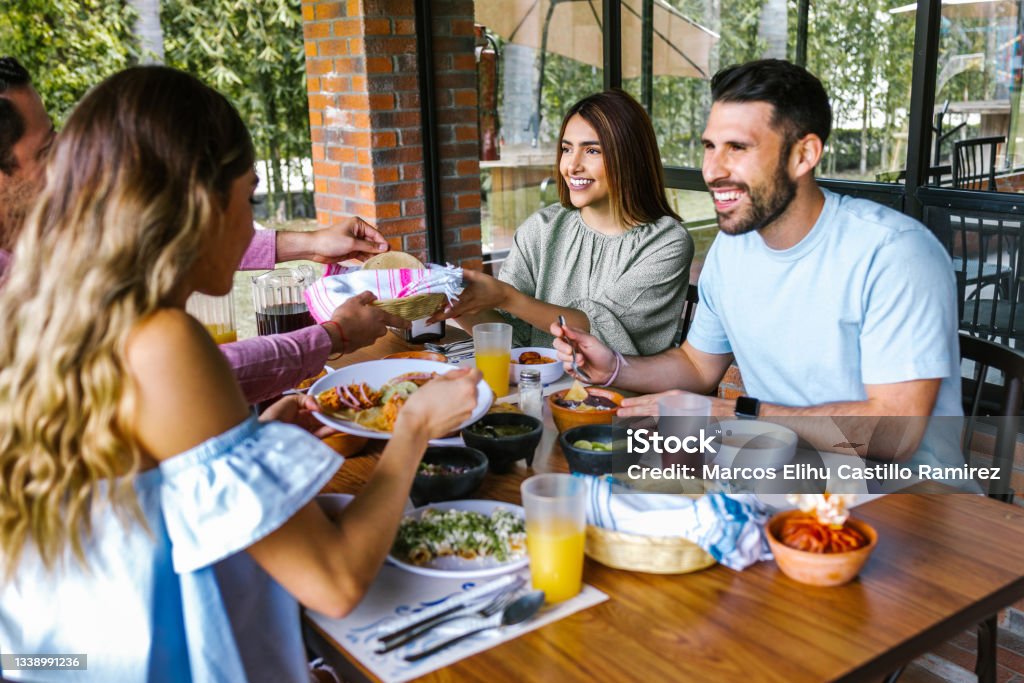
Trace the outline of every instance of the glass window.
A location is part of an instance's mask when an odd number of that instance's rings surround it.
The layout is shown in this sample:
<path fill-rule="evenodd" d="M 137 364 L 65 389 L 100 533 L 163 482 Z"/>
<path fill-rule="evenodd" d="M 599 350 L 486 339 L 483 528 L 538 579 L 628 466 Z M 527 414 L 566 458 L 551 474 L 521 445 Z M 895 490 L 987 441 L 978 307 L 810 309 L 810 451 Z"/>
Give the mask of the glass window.
<path fill-rule="evenodd" d="M 913 13 L 889 13 L 887 1 L 869 0 L 852 4 L 845 0 L 816 0 L 810 3 L 807 68 L 823 80 L 835 110 L 834 127 L 818 175 L 853 180 L 898 180 L 905 161 L 914 29 Z M 798 17 L 796 0 L 653 0 L 652 19 L 650 109 L 666 165 L 700 167 L 702 153 L 700 137 L 710 105 L 709 78 L 721 67 L 764 57 L 795 59 Z M 643 0 L 622 0 L 624 87 L 643 102 Z"/>
<path fill-rule="evenodd" d="M 1020 126 L 1021 53 L 1020 14 L 1021 4 L 1012 0 L 976 0 L 972 2 L 943 4 L 940 25 L 940 43 L 937 70 L 929 184 L 974 190 L 1020 192 L 1024 185 L 1024 127 Z M 914 5 L 899 9 L 913 15 Z"/>
<path fill-rule="evenodd" d="M 667 194 L 670 203 L 674 209 L 682 218 L 695 244 L 695 250 L 693 264 L 691 268 L 690 281 L 696 283 L 700 268 L 715 237 L 718 233 L 718 226 L 713 203 L 708 192 L 677 189 L 668 189 Z"/>
<path fill-rule="evenodd" d="M 496 122 L 481 121 L 481 138 L 486 141 L 490 134 L 498 143 L 482 149 L 482 234 L 485 260 L 500 261 L 510 245 L 514 230 L 534 211 L 558 200 L 553 168 L 557 151 L 557 137 L 564 111 L 577 100 L 604 87 L 601 1 L 557 2 L 549 14 L 550 0 L 475 0 L 475 19 L 481 25 L 478 52 L 482 85 L 490 78 L 488 62 L 496 55 L 493 91 L 481 87 L 481 109 L 491 106 L 497 110 Z"/>

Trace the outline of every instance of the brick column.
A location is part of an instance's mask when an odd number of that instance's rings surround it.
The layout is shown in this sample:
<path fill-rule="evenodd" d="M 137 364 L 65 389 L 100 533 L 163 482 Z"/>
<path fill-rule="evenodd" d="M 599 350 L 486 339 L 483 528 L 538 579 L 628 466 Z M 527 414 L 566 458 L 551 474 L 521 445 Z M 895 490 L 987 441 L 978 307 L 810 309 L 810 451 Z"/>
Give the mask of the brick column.
<path fill-rule="evenodd" d="M 426 258 L 426 218 L 423 197 L 423 157 L 413 0 L 303 0 L 304 36 L 307 70 L 314 179 L 318 219 L 323 225 L 344 216 L 359 215 L 378 227 L 393 247 Z M 438 68 L 438 114 L 443 132 L 449 125 L 459 141 L 446 142 L 442 131 L 438 144 L 441 159 L 444 241 L 448 260 L 480 267 L 479 196 L 479 169 L 476 160 L 475 75 L 472 30 L 473 2 L 435 2 L 441 9 L 435 23 L 452 38 L 439 38 L 433 54 Z M 462 138 L 469 137 L 470 159 L 462 157 Z M 471 80 L 447 81 L 468 70 Z M 454 10 L 469 14 L 454 16 Z M 468 45 L 461 37 L 468 34 Z"/>
<path fill-rule="evenodd" d="M 472 0 L 432 0 L 434 33 L 432 38 L 434 55 L 438 148 L 440 160 L 442 207 L 445 253 L 448 260 L 475 269 L 482 269 L 480 215 L 481 199 L 480 186 L 477 75 L 474 26 L 474 4 Z"/>

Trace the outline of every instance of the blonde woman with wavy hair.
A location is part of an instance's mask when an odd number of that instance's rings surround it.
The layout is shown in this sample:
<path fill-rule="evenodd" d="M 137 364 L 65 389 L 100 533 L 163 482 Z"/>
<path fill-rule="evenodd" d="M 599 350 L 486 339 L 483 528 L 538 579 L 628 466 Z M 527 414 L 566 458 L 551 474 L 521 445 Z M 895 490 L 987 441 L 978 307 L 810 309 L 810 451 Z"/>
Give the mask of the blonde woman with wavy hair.
<path fill-rule="evenodd" d="M 7 320 L 0 344 L 0 555 L 6 578 L 0 590 L 0 640 L 7 652 L 38 653 L 87 652 L 88 671 L 32 672 L 32 680 L 173 681 L 308 681 L 296 602 L 335 616 L 348 612 L 361 598 L 387 554 L 426 441 L 448 432 L 471 413 L 478 372 L 454 373 L 423 386 L 406 404 L 372 479 L 337 521 L 328 520 L 312 500 L 342 462 L 314 436 L 294 425 L 252 417 L 228 365 L 201 325 L 183 311 L 190 293 L 225 294 L 252 234 L 253 148 L 245 126 L 227 100 L 189 75 L 162 67 L 138 67 L 111 77 L 90 92 L 72 114 L 56 142 L 44 192 L 29 219 L 0 299 L 0 312 Z M 279 403 L 263 415 L 299 422 L 304 408 L 294 401 Z"/>

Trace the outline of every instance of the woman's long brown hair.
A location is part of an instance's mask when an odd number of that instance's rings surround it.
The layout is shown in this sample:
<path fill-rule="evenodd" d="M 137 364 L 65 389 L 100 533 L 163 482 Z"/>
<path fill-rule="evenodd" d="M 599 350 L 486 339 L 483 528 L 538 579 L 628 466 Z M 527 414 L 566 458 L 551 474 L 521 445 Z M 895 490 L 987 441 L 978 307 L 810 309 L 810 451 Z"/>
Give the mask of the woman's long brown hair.
<path fill-rule="evenodd" d="M 681 220 L 669 204 L 665 191 L 663 169 L 654 129 L 650 119 L 643 107 L 624 90 L 611 89 L 582 98 L 565 114 L 558 137 L 559 150 L 556 160 L 556 174 L 561 160 L 561 144 L 569 119 L 578 114 L 594 128 L 599 138 L 609 189 L 609 199 L 615 219 L 628 229 L 636 226 L 654 222 L 665 215 Z M 559 199 L 563 207 L 572 208 L 570 192 L 564 180 L 559 178 Z"/>

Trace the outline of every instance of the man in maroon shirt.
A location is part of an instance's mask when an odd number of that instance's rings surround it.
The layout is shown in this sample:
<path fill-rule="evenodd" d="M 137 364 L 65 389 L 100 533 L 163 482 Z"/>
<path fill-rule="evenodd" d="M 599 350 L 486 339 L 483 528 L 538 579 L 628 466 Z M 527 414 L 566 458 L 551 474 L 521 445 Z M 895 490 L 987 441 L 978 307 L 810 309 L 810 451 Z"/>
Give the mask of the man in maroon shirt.
<path fill-rule="evenodd" d="M 326 323 L 283 334 L 263 336 L 220 346 L 234 370 L 249 402 L 254 404 L 277 396 L 320 372 L 330 354 L 352 351 L 372 343 L 386 332 L 386 326 L 407 329 L 407 322 L 372 305 L 373 296 L 365 292 L 335 309 L 331 319 L 337 325 Z M 55 135 L 53 125 L 27 71 L 13 57 L 0 57 L 0 276 L 6 270 L 25 214 L 38 194 L 43 182 L 46 157 Z M 308 232 L 258 230 L 241 264 L 242 269 L 271 269 L 277 261 L 307 259 L 325 264 L 354 258 L 360 260 L 388 249 L 388 244 L 379 232 L 359 218 L 351 218 L 329 227 Z M 340 334 L 339 325 L 344 330 L 345 340 Z"/>

